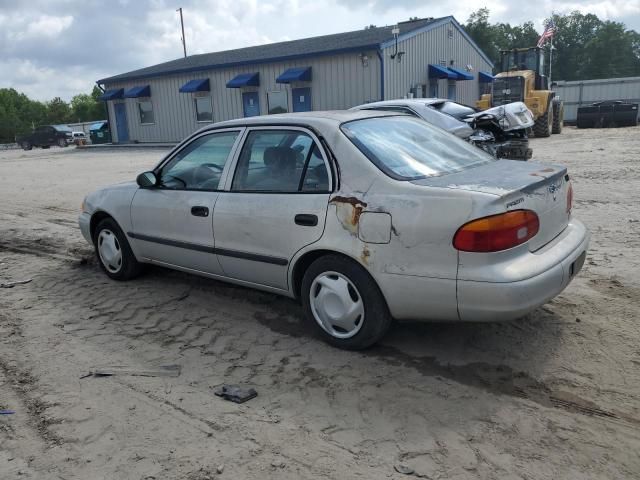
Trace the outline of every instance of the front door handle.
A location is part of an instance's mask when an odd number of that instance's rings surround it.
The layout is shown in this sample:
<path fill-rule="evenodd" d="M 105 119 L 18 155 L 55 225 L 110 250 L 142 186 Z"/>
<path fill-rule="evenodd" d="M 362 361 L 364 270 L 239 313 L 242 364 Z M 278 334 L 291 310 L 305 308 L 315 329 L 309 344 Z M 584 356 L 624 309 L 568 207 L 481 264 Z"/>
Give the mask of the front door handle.
<path fill-rule="evenodd" d="M 316 215 L 310 214 L 297 214 L 295 217 L 295 222 L 297 225 L 306 226 L 317 226 L 318 222 L 318 218 Z"/>
<path fill-rule="evenodd" d="M 193 206 L 191 209 L 191 214 L 195 216 L 203 217 L 207 217 L 209 214 L 209 208 L 204 206 Z"/>

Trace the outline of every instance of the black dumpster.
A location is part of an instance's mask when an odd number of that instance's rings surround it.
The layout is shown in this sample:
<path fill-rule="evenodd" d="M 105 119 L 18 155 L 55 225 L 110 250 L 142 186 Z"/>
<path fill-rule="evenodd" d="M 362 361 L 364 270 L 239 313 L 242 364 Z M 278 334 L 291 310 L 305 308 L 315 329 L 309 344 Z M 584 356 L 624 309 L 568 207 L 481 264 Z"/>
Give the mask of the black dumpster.
<path fill-rule="evenodd" d="M 111 143 L 111 136 L 108 122 L 98 122 L 91 125 L 89 131 L 90 139 L 93 145 L 94 144 Z"/>
<path fill-rule="evenodd" d="M 635 126 L 638 122 L 638 104 L 626 102 L 618 100 L 619 101 L 610 101 L 596 102 L 591 105 L 578 108 L 576 123 L 578 128 L 600 128 L 630 126 Z"/>

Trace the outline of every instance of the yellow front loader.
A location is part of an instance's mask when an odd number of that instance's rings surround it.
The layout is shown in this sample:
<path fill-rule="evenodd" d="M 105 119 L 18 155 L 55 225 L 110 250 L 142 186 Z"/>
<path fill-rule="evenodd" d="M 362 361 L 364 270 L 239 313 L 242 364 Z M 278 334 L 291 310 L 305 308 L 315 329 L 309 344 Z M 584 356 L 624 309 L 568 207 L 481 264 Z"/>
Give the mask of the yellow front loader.
<path fill-rule="evenodd" d="M 563 124 L 564 112 L 564 105 L 556 93 L 549 88 L 548 79 L 544 74 L 544 51 L 538 47 L 533 48 L 506 50 L 501 51 L 501 72 L 495 75 L 492 85 L 492 93 L 482 95 L 480 100 L 476 102 L 477 109 L 483 110 L 517 101 L 524 102 L 534 115 L 535 123 L 533 130 L 536 137 L 548 137 L 552 134 L 561 133 Z"/>

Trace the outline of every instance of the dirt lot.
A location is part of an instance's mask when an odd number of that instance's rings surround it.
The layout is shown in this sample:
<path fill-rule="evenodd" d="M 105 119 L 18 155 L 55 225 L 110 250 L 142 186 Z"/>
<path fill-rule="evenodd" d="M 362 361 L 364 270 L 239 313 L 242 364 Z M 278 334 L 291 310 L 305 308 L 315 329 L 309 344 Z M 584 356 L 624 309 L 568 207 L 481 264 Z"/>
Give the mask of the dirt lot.
<path fill-rule="evenodd" d="M 524 319 L 504 324 L 406 324 L 395 327 L 383 344 L 364 353 L 339 352 L 307 334 L 300 322 L 301 309 L 291 300 L 156 268 L 131 283 L 111 282 L 100 272 L 75 223 L 84 194 L 101 185 L 132 179 L 159 159 L 163 150 L 86 151 L 66 149 L 0 152 L 0 283 L 30 278 L 32 283 L 0 289 L 0 408 L 16 410 L 14 415 L 0 415 L 0 479 L 226 479 L 261 478 L 411 479 L 394 468 L 404 466 L 423 478 L 438 479 L 615 479 L 640 477 L 640 168 L 640 128 L 577 131 L 568 127 L 562 135 L 532 141 L 535 160 L 569 165 L 576 194 L 575 214 L 592 229 L 592 245 L 584 270 L 561 296 Z M 127 376 L 79 378 L 97 365 L 119 365 L 134 369 L 178 363 L 182 369 L 178 378 Z M 259 397 L 241 406 L 224 401 L 212 394 L 221 383 L 247 383 L 258 389 Z"/>

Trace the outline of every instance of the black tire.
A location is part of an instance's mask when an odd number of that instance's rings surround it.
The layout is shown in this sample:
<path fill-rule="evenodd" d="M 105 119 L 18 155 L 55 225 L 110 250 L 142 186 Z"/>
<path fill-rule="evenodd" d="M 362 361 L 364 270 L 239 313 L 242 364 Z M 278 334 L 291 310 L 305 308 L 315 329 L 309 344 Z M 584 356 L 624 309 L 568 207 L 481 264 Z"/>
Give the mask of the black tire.
<path fill-rule="evenodd" d="M 365 269 L 356 262 L 346 257 L 335 255 L 326 255 L 313 262 L 304 274 L 301 287 L 301 298 L 307 323 L 316 332 L 328 343 L 338 348 L 350 350 L 360 350 L 370 347 L 383 337 L 393 322 L 385 300 L 377 284 Z M 323 328 L 315 318 L 311 305 L 311 288 L 315 278 L 326 272 L 336 272 L 347 278 L 356 288 L 362 300 L 364 308 L 363 324 L 355 335 L 349 338 L 338 338 L 332 335 Z"/>
<path fill-rule="evenodd" d="M 33 147 L 29 142 L 25 141 L 23 143 L 22 141 L 22 146 L 23 150 L 28 151 L 32 149 Z"/>
<path fill-rule="evenodd" d="M 553 113 L 552 103 L 549 103 L 546 112 L 542 115 L 536 120 L 534 125 L 533 130 L 535 137 L 540 138 L 549 137 L 552 131 Z"/>
<path fill-rule="evenodd" d="M 40 147 L 43 149 L 48 149 L 51 147 L 48 145 L 44 145 Z"/>
<path fill-rule="evenodd" d="M 103 271 L 112 279 L 122 281 L 132 279 L 139 275 L 142 270 L 142 266 L 136 259 L 124 234 L 116 222 L 111 218 L 104 218 L 96 227 L 93 238 L 96 255 L 99 264 Z M 119 251 L 121 252 L 121 262 L 117 271 L 113 271 L 113 268 L 108 268 L 103 261 L 99 251 L 99 246 L 98 244 L 101 231 L 109 232 L 115 237 Z"/>
<path fill-rule="evenodd" d="M 553 117 L 552 134 L 559 134 L 562 132 L 564 117 L 564 104 L 562 101 L 553 102 Z"/>
<path fill-rule="evenodd" d="M 63 148 L 68 146 L 66 140 L 64 139 L 58 139 L 57 143 L 59 147 Z"/>

